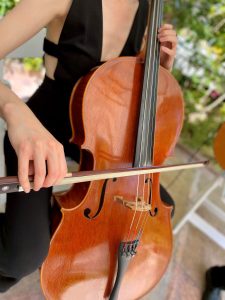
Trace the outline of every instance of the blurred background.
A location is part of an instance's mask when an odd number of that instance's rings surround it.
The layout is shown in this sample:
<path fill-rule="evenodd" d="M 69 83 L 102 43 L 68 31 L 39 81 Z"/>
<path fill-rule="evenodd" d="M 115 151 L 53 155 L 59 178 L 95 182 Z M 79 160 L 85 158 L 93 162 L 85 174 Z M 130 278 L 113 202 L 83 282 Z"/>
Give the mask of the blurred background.
<path fill-rule="evenodd" d="M 185 120 L 179 141 L 168 163 L 182 163 L 204 159 L 210 159 L 210 164 L 203 169 L 169 173 L 161 175 L 161 182 L 173 197 L 176 203 L 175 215 L 172 221 L 174 236 L 174 245 L 173 256 L 167 271 L 161 281 L 149 295 L 143 299 L 148 300 L 200 300 L 204 284 L 205 270 L 211 266 L 218 265 L 225 265 L 225 184 L 223 171 L 214 159 L 213 142 L 218 129 L 225 121 L 225 1 L 201 0 L 166 0 L 164 11 L 164 23 L 172 23 L 177 31 L 179 42 L 173 74 L 178 81 L 183 91 L 185 104 Z M 42 57 L 42 46 L 44 31 L 30 42 L 6 57 L 0 64 L 0 75 L 21 99 L 26 101 L 29 97 L 41 83 L 45 72 Z M 0 295 L 1 300 L 12 300 L 44 299 L 39 286 L 39 272 L 35 272 L 23 280 L 4 295 Z M 19 0 L 0 0 L 0 17 L 3 17 Z M 1 148 L 1 167 L 0 174 L 4 175 L 4 162 Z M 1 120 L 1 147 L 5 126 Z M 4 210 L 4 197 L 1 198 L 2 203 L 1 210 Z"/>

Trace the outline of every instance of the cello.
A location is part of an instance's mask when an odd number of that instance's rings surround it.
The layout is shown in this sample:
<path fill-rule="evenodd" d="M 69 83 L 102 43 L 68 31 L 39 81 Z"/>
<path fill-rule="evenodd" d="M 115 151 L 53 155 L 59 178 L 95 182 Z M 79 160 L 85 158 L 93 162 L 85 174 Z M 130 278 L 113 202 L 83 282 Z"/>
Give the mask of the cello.
<path fill-rule="evenodd" d="M 55 199 L 61 209 L 62 216 L 58 226 L 53 235 L 48 255 L 41 269 L 41 284 L 46 300 L 99 299 L 112 299 L 128 300 L 139 299 L 149 292 L 158 282 L 166 270 L 172 251 L 171 208 L 162 202 L 159 191 L 159 173 L 122 178 L 114 178 L 75 184 L 66 192 L 55 194 Z M 141 57 L 120 57 L 109 61 L 79 80 L 72 92 L 70 100 L 70 118 L 73 135 L 70 142 L 80 146 L 81 156 L 80 171 L 136 168 L 161 165 L 174 148 L 182 128 L 183 116 L 183 104 L 182 93 L 178 84 L 168 71 L 159 66 L 159 45 L 157 39 L 157 31 L 161 24 L 163 1 L 152 0 L 149 6 L 149 15 L 146 52 L 145 59 Z"/>
<path fill-rule="evenodd" d="M 217 162 L 222 169 L 225 170 L 225 154 L 224 156 L 225 148 L 225 123 L 223 123 L 219 128 L 216 134 L 214 139 L 213 144 L 214 155 Z"/>

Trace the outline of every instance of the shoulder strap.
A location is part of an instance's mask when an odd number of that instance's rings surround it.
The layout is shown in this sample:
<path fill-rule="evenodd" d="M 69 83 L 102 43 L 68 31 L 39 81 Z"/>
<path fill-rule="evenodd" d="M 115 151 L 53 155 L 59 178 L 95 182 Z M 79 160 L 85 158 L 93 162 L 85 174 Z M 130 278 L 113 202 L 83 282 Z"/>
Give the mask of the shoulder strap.
<path fill-rule="evenodd" d="M 44 52 L 48 54 L 57 58 L 59 57 L 60 53 L 59 49 L 57 44 L 54 43 L 46 38 L 44 38 L 43 48 Z"/>

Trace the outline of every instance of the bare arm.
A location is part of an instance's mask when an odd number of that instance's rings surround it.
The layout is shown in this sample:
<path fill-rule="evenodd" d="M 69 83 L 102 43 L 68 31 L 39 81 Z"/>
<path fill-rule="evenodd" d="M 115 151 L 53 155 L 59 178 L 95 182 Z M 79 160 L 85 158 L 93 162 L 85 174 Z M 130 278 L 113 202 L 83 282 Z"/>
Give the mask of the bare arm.
<path fill-rule="evenodd" d="M 4 84 L 0 83 L 0 115 L 6 122 L 10 141 L 18 157 L 18 174 L 20 182 L 26 192 L 29 192 L 30 186 L 28 179 L 28 173 L 34 173 L 35 177 L 34 182 L 34 189 L 38 190 L 42 187 L 47 187 L 52 185 L 66 175 L 66 166 L 65 157 L 62 145 L 44 128 L 25 103 L 24 103 L 8 88 Z M 54 18 L 61 14 L 63 0 L 21 0 L 19 4 L 4 17 L 0 22 L 0 59 L 32 37 L 50 22 Z M 46 160 L 48 167 L 48 174 L 46 177 L 46 169 L 45 164 Z"/>
<path fill-rule="evenodd" d="M 19 4 L 6 15 L 0 22 L 0 59 L 4 58 L 6 55 L 22 44 L 33 36 L 38 32 L 45 26 L 55 17 L 60 13 L 60 9 L 59 0 L 21 0 Z M 14 93 L 7 88 L 0 82 L 0 116 L 4 118 L 7 123 L 7 117 L 4 113 L 4 105 L 9 102 L 17 103 L 19 99 Z"/>

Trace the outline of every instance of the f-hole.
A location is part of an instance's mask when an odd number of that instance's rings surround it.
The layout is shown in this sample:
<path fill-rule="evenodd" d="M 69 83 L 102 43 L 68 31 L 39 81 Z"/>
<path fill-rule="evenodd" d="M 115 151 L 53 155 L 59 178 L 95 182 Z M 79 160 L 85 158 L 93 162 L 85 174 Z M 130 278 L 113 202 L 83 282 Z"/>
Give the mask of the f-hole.
<path fill-rule="evenodd" d="M 99 214 L 102 208 L 104 203 L 105 195 L 107 184 L 109 179 L 106 179 L 103 185 L 101 195 L 100 194 L 99 206 L 97 211 L 94 216 L 91 217 L 90 214 L 91 214 L 91 210 L 90 208 L 86 208 L 84 211 L 84 216 L 89 219 L 93 219 L 97 217 Z M 118 179 L 114 178 L 113 179 L 112 181 L 114 182 Z"/>
<path fill-rule="evenodd" d="M 151 204 L 152 190 L 152 179 L 149 177 L 150 178 L 146 178 L 145 183 L 146 185 L 149 181 L 150 183 L 149 194 L 149 198 L 148 203 Z M 156 216 L 158 212 L 158 208 L 156 206 L 152 212 L 150 209 L 149 213 L 151 217 L 155 217 Z"/>

